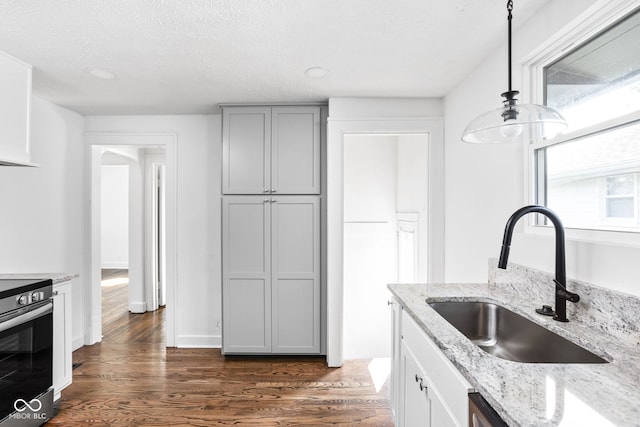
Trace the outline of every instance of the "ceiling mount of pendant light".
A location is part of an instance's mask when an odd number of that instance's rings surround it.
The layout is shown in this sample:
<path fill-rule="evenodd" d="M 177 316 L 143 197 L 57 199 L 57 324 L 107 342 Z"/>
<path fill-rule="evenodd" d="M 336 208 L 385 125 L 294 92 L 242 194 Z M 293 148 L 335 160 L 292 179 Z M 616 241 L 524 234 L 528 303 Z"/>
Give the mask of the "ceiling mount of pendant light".
<path fill-rule="evenodd" d="M 462 136 L 463 141 L 471 143 L 485 143 L 530 142 L 548 139 L 562 132 L 567 126 L 566 120 L 556 111 L 543 105 L 531 104 L 518 104 L 516 97 L 520 92 L 512 89 L 512 60 L 511 56 L 512 46 L 511 27 L 513 4 L 513 0 L 507 0 L 508 22 L 508 90 L 500 95 L 504 98 L 503 107 L 490 111 L 479 116 L 467 125 Z"/>

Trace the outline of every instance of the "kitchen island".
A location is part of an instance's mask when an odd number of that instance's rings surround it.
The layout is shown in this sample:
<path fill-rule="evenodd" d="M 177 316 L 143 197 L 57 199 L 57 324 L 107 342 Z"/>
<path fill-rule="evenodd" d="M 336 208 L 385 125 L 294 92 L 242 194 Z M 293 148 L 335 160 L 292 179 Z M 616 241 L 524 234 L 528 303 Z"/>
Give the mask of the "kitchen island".
<path fill-rule="evenodd" d="M 568 323 L 557 322 L 548 317 L 537 315 L 534 309 L 553 302 L 554 288 L 551 275 L 511 264 L 506 271 L 496 269 L 495 260 L 491 260 L 488 284 L 390 284 L 389 288 L 404 310 L 437 346 L 474 389 L 494 408 L 507 424 L 514 427 L 567 426 L 640 426 L 640 298 L 575 281 L 569 281 L 567 288 L 581 295 L 581 301 L 568 307 Z M 430 307 L 427 302 L 439 301 L 489 301 L 505 307 L 547 328 L 607 360 L 606 364 L 558 364 L 513 362 L 490 355 L 474 344 Z"/>

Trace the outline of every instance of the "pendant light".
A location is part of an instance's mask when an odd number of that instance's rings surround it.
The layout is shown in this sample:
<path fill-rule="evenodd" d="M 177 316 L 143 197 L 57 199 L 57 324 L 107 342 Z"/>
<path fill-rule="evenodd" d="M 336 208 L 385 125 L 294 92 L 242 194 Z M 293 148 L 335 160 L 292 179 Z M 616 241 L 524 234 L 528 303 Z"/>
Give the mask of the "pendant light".
<path fill-rule="evenodd" d="M 546 106 L 533 104 L 518 104 L 516 98 L 520 91 L 512 90 L 512 64 L 511 54 L 512 46 L 511 27 L 513 4 L 512 0 L 507 0 L 508 22 L 508 91 L 501 94 L 503 98 L 503 107 L 490 111 L 479 116 L 467 125 L 462 136 L 463 141 L 471 143 L 484 143 L 531 142 L 551 138 L 566 129 L 567 124 L 563 117 L 556 111 Z"/>

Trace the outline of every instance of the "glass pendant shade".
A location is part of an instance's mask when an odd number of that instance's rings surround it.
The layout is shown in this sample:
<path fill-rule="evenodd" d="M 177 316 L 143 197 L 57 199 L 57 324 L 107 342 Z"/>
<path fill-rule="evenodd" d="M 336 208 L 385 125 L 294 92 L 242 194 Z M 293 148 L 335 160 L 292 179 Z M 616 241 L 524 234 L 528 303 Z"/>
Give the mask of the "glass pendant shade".
<path fill-rule="evenodd" d="M 508 42 L 508 90 L 500 95 L 504 98 L 503 107 L 483 114 L 479 116 L 466 126 L 462 136 L 463 141 L 471 143 L 495 143 L 526 142 L 530 143 L 551 138 L 567 129 L 567 124 L 563 117 L 556 111 L 543 105 L 531 104 L 518 105 L 516 96 L 520 93 L 512 88 L 511 50 L 512 44 L 511 24 L 512 18 L 513 0 L 507 0 Z"/>
<path fill-rule="evenodd" d="M 530 143 L 551 138 L 566 129 L 567 124 L 563 117 L 556 111 L 543 105 L 531 104 L 517 104 L 496 109 L 480 115 L 467 125 L 462 136 L 463 141 L 471 143 L 500 143 L 523 142 Z"/>

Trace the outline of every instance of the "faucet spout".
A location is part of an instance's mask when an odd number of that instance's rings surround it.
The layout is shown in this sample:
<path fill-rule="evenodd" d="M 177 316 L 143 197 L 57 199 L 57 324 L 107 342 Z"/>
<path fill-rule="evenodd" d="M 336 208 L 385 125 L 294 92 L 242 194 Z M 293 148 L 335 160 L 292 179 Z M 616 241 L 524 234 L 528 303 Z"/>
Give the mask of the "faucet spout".
<path fill-rule="evenodd" d="M 530 213 L 538 213 L 543 215 L 551 221 L 554 227 L 555 233 L 555 310 L 554 320 L 567 322 L 566 311 L 566 301 L 577 303 L 580 298 L 577 294 L 570 292 L 566 289 L 566 276 L 565 243 L 564 228 L 560 219 L 556 213 L 546 207 L 537 205 L 530 205 L 519 209 L 513 213 L 506 223 L 501 250 L 498 263 L 498 267 L 506 270 L 513 232 L 517 221 L 523 216 Z"/>

